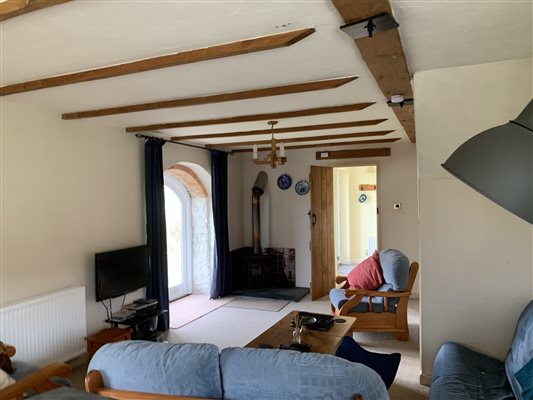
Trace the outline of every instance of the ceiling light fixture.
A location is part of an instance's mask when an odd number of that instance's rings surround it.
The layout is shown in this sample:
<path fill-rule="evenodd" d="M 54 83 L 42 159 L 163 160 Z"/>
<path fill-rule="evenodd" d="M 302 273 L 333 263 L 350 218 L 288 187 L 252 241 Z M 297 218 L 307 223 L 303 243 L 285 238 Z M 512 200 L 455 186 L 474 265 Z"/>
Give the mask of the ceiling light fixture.
<path fill-rule="evenodd" d="M 365 19 L 347 24 L 340 27 L 340 29 L 354 39 L 366 38 L 367 37 L 372 38 L 374 33 L 381 32 L 399 27 L 399 25 L 392 15 L 387 13 L 383 13 L 378 15 Z"/>
<path fill-rule="evenodd" d="M 405 99 L 403 95 L 392 95 L 387 103 L 390 106 L 398 106 L 402 107 L 405 105 L 410 105 L 414 104 L 414 103 L 413 99 Z"/>
<path fill-rule="evenodd" d="M 277 151 L 277 142 L 274 136 L 273 128 L 279 121 L 268 121 L 268 125 L 270 125 L 272 134 L 271 141 L 271 147 L 270 151 L 264 159 L 258 159 L 258 149 L 257 145 L 253 145 L 253 162 L 259 165 L 268 164 L 275 169 L 278 165 L 282 165 L 286 164 L 287 160 L 285 156 L 285 150 L 284 145 L 281 141 L 279 146 L 280 148 L 279 157 Z"/>

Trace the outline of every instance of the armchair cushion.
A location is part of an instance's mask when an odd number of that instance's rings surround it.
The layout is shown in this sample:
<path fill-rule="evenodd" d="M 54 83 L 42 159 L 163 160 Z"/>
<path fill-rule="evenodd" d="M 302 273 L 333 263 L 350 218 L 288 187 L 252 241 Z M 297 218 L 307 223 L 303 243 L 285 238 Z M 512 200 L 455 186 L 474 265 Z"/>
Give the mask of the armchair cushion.
<path fill-rule="evenodd" d="M 1 369 L 0 370 L 0 389 L 2 389 L 16 382 L 11 376 Z"/>
<path fill-rule="evenodd" d="M 337 350 L 335 355 L 349 361 L 364 364 L 378 373 L 385 384 L 387 389 L 389 389 L 393 382 L 399 366 L 402 354 L 398 353 L 387 354 L 371 352 L 363 348 L 351 337 L 345 336 Z"/>
<path fill-rule="evenodd" d="M 329 293 L 330 302 L 338 310 L 350 299 L 347 297 L 344 289 L 331 289 Z M 374 296 L 376 297 L 372 297 L 372 311 L 378 313 L 384 312 L 384 297 Z M 361 302 L 348 311 L 351 312 L 368 312 L 368 297 L 366 296 L 362 298 Z M 396 312 L 396 305 L 398 301 L 398 298 L 388 298 L 388 307 L 387 312 Z M 392 291 L 392 285 L 386 283 L 376 290 L 378 291 L 387 292 Z"/>
<path fill-rule="evenodd" d="M 396 291 L 400 291 L 405 289 L 407 285 L 409 276 L 409 259 L 404 254 L 397 250 L 393 249 L 384 249 L 379 254 L 379 258 L 382 270 L 384 282 L 392 284 L 392 290 Z"/>
<path fill-rule="evenodd" d="M 531 301 L 522 312 L 517 324 L 511 348 L 505 360 L 505 372 L 517 399 L 521 400 L 520 396 L 524 389 L 521 383 L 517 378 L 516 374 L 533 359 L 533 301 Z"/>
<path fill-rule="evenodd" d="M 368 257 L 350 271 L 347 277 L 348 282 L 350 287 L 368 290 L 373 290 L 381 286 L 383 282 L 379 258 L 379 254 L 376 249 L 372 256 Z"/>

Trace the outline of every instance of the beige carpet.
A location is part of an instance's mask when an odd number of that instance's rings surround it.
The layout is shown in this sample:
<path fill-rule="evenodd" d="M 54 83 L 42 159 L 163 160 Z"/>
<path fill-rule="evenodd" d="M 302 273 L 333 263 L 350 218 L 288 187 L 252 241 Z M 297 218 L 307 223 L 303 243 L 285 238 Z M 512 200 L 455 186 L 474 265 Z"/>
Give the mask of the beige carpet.
<path fill-rule="evenodd" d="M 251 297 L 241 296 L 237 296 L 235 299 L 224 305 L 224 307 L 235 308 L 250 309 L 255 310 L 277 312 L 286 306 L 289 302 L 285 300 L 269 299 Z"/>
<path fill-rule="evenodd" d="M 404 342 L 396 340 L 395 335 L 382 333 L 378 334 L 374 333 L 354 333 L 353 336 L 356 341 L 367 350 L 382 353 L 402 353 L 401 362 L 395 379 L 393 384 L 389 390 L 389 395 L 392 400 L 424 400 L 428 398 L 429 388 L 425 386 L 419 385 L 420 362 L 419 349 L 419 324 L 418 301 L 412 299 L 409 303 L 409 323 L 410 337 L 409 341 Z"/>
<path fill-rule="evenodd" d="M 192 294 L 171 303 L 169 308 L 170 318 L 170 329 L 176 329 L 189 323 L 213 311 L 231 301 L 234 300 L 234 297 L 225 297 L 220 299 L 210 300 L 208 295 L 200 295 Z"/>

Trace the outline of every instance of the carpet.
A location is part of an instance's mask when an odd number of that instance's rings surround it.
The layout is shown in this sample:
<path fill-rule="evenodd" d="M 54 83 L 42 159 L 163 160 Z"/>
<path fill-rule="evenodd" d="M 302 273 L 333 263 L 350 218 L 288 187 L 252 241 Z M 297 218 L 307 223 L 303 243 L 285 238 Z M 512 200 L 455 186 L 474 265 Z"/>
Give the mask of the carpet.
<path fill-rule="evenodd" d="M 170 329 L 176 329 L 193 321 L 224 305 L 225 304 L 234 300 L 234 297 L 227 297 L 219 299 L 210 300 L 208 295 L 198 295 L 192 294 L 170 303 L 169 311 L 170 321 Z"/>
<path fill-rule="evenodd" d="M 292 287 L 288 288 L 269 288 L 255 289 L 235 291 L 231 294 L 236 295 L 251 297 L 266 298 L 284 300 L 292 301 L 297 302 L 310 292 L 310 288 L 296 287 Z"/>
<path fill-rule="evenodd" d="M 250 309 L 263 311 L 267 311 L 278 312 L 289 303 L 285 300 L 259 298 L 247 297 L 238 296 L 233 300 L 223 305 L 223 307 L 235 308 Z"/>

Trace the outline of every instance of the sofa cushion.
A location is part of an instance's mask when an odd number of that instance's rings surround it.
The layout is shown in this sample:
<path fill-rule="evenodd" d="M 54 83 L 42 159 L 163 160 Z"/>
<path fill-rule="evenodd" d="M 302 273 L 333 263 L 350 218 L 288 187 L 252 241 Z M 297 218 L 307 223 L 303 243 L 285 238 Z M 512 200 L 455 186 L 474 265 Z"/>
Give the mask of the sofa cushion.
<path fill-rule="evenodd" d="M 526 399 L 521 395 L 524 390 L 521 384 L 516 377 L 517 372 L 523 368 L 533 357 L 533 301 L 532 299 L 522 312 L 518 320 L 511 348 L 505 360 L 505 370 L 516 398 L 519 400 Z"/>
<path fill-rule="evenodd" d="M 533 399 L 533 359 L 532 359 L 514 375 L 521 386 L 522 393 L 521 393 L 523 400 L 529 400 Z"/>
<path fill-rule="evenodd" d="M 377 373 L 364 365 L 347 361 L 334 356 L 314 353 L 302 353 L 290 350 L 237 348 L 227 348 L 221 351 L 220 362 L 224 392 L 224 399 L 231 400 L 295 400 L 299 399 L 314 400 L 325 399 L 338 400 L 351 398 L 355 393 L 361 394 L 365 400 L 383 400 L 389 398 L 385 385 Z"/>
<path fill-rule="evenodd" d="M 102 375 L 104 386 L 108 388 L 145 392 L 196 397 L 222 398 L 222 389 L 219 366 L 219 349 L 211 344 L 195 344 L 191 343 L 183 344 L 156 343 L 143 341 L 125 341 L 105 345 L 96 352 L 89 364 L 88 370 L 98 370 Z"/>
<path fill-rule="evenodd" d="M 384 249 L 379 254 L 379 258 L 382 270 L 384 282 L 392 284 L 392 290 L 396 291 L 400 291 L 405 289 L 407 285 L 409 274 L 409 259 L 404 254 L 397 250 L 393 249 Z"/>
<path fill-rule="evenodd" d="M 347 277 L 348 282 L 350 287 L 368 290 L 373 290 L 381 286 L 383 282 L 379 258 L 379 254 L 376 249 L 372 256 L 368 257 L 350 271 Z"/>
<path fill-rule="evenodd" d="M 474 351 L 457 343 L 444 343 L 438 352 L 433 366 L 432 379 L 429 396 L 430 400 L 473 400 L 478 399 L 509 400 L 514 399 L 513 393 L 505 375 L 505 368 L 503 362 Z"/>
<path fill-rule="evenodd" d="M 349 361 L 364 364 L 378 373 L 385 384 L 387 389 L 389 389 L 393 382 L 399 366 L 402 354 L 398 353 L 387 354 L 371 352 L 361 347 L 352 337 L 347 336 L 343 338 L 341 343 L 337 350 L 335 355 Z"/>

